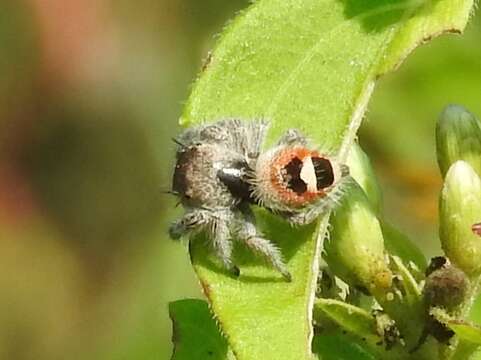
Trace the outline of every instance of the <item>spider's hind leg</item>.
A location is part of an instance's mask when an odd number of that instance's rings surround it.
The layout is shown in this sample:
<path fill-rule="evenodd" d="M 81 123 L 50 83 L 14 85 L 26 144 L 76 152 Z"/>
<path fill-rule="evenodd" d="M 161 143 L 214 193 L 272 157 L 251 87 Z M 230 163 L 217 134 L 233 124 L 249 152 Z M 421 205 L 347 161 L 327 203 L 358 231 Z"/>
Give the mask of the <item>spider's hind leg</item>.
<path fill-rule="evenodd" d="M 279 140 L 277 145 L 286 146 L 299 145 L 306 146 L 307 144 L 307 140 L 298 130 L 294 129 L 288 129 L 282 136 Z"/>
<path fill-rule="evenodd" d="M 304 226 L 309 224 L 315 221 L 319 216 L 328 212 L 330 208 L 324 205 L 317 205 L 304 211 L 285 214 L 283 215 L 289 223 L 294 226 Z"/>

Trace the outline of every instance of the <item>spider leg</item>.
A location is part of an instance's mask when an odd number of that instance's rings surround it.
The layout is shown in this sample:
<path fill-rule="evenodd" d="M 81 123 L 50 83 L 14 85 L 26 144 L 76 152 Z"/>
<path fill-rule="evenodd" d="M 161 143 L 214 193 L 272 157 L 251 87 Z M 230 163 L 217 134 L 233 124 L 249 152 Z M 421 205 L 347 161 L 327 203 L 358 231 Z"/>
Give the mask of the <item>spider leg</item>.
<path fill-rule="evenodd" d="M 277 248 L 273 243 L 266 239 L 258 232 L 254 223 L 252 213 L 249 211 L 244 218 L 238 220 L 237 228 L 237 232 L 236 234 L 238 239 L 246 244 L 250 249 L 259 254 L 264 256 L 264 257 L 275 269 L 279 271 L 289 283 L 292 279 L 291 275 L 288 270 L 278 246 Z"/>
<path fill-rule="evenodd" d="M 298 130 L 294 129 L 288 129 L 280 139 L 277 144 L 281 146 L 286 146 L 299 145 L 306 146 L 307 144 L 307 140 Z"/>
<path fill-rule="evenodd" d="M 328 193 L 316 203 L 305 209 L 301 211 L 293 212 L 285 212 L 279 214 L 282 216 L 294 226 L 303 226 L 311 223 L 317 220 L 321 216 L 326 214 L 330 211 L 334 210 L 339 204 L 345 191 L 346 185 L 348 181 L 344 179 L 344 183 L 338 185 Z"/>
<path fill-rule="evenodd" d="M 232 272 L 235 276 L 239 276 L 239 269 L 233 264 L 231 259 L 232 255 L 232 243 L 228 224 L 232 216 L 224 210 L 219 210 L 205 209 L 194 209 L 187 212 L 183 217 L 172 223 L 169 229 L 169 234 L 172 239 L 176 240 L 191 233 L 196 232 L 204 229 L 211 240 L 216 254 L 222 262 L 225 267 Z"/>
<path fill-rule="evenodd" d="M 236 128 L 236 123 L 240 120 L 226 120 L 218 122 L 202 125 L 185 130 L 180 136 L 175 139 L 175 142 L 185 147 L 196 145 L 203 143 L 228 145 L 231 140 L 231 136 L 232 128 Z"/>
<path fill-rule="evenodd" d="M 261 149 L 263 143 L 267 132 L 268 127 L 268 123 L 263 120 L 258 121 L 249 121 L 244 123 L 243 134 L 239 137 L 240 141 L 239 148 L 241 148 L 244 155 L 247 159 L 249 163 L 255 162 L 259 156 Z"/>
<path fill-rule="evenodd" d="M 332 208 L 326 204 L 319 204 L 310 208 L 309 208 L 304 211 L 300 212 L 289 213 L 284 215 L 287 220 L 294 226 L 303 226 L 311 223 L 318 219 L 322 214 L 325 214 Z"/>
<path fill-rule="evenodd" d="M 218 257 L 222 262 L 224 267 L 230 271 L 236 276 L 239 276 L 240 272 L 239 268 L 233 264 L 232 259 L 232 241 L 230 231 L 228 224 L 228 218 L 223 219 L 226 216 L 219 216 L 213 221 L 211 231 L 212 231 L 213 245 L 215 250 Z"/>
<path fill-rule="evenodd" d="M 176 136 L 173 140 L 179 147 L 181 149 L 187 149 L 187 148 L 196 144 L 199 142 L 199 129 L 195 127 L 193 127 L 183 131 L 180 135 Z"/>
<path fill-rule="evenodd" d="M 210 217 L 206 210 L 192 210 L 185 213 L 184 216 L 177 220 L 172 223 L 169 228 L 169 234 L 172 240 L 176 240 L 194 231 L 200 230 L 201 228 L 205 226 L 209 223 Z"/>
<path fill-rule="evenodd" d="M 214 143 L 219 144 L 226 144 L 229 140 L 229 129 L 224 126 L 222 122 L 220 123 L 210 124 L 203 127 L 199 132 L 199 137 L 202 142 Z"/>

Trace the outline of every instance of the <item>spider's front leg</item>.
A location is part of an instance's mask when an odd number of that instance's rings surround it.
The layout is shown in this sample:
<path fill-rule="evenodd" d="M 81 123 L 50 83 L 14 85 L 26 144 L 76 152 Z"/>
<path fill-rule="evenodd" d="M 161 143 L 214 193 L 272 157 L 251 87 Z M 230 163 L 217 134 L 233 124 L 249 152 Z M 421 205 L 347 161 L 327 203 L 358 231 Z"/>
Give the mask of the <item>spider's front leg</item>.
<path fill-rule="evenodd" d="M 169 234 L 172 240 L 177 240 L 191 233 L 199 230 L 205 227 L 209 223 L 210 217 L 208 211 L 206 210 L 193 209 L 193 210 L 188 211 L 179 219 L 175 221 L 170 225 L 169 230 Z"/>
<path fill-rule="evenodd" d="M 232 244 L 229 227 L 228 225 L 233 216 L 230 210 L 223 210 L 219 211 L 208 209 L 192 209 L 186 213 L 183 217 L 171 224 L 169 230 L 169 234 L 172 239 L 176 240 L 184 236 L 204 230 L 211 241 L 216 254 L 225 268 L 232 272 L 235 276 L 239 276 L 239 270 L 232 262 Z"/>
<path fill-rule="evenodd" d="M 211 229 L 212 233 L 211 235 L 213 242 L 213 246 L 219 259 L 222 261 L 224 267 L 231 272 L 234 276 L 238 277 L 240 275 L 240 271 L 238 267 L 232 263 L 232 244 L 231 233 L 229 225 L 234 215 L 230 212 L 230 210 L 228 214 L 222 213 L 216 217 L 212 224 Z"/>
<path fill-rule="evenodd" d="M 267 239 L 266 239 L 258 232 L 254 223 L 254 217 L 250 210 L 243 210 L 245 217 L 240 218 L 237 220 L 236 229 L 237 238 L 248 246 L 253 251 L 264 256 L 267 261 L 277 270 L 281 273 L 285 280 L 289 282 L 292 281 L 292 277 L 286 266 L 279 248 Z"/>

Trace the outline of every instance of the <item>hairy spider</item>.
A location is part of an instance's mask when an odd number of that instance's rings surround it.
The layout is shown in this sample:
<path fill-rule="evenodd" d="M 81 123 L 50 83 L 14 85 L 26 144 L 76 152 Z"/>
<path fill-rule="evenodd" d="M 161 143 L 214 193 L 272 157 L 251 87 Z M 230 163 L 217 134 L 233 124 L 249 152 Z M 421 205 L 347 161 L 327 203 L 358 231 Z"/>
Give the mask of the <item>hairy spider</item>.
<path fill-rule="evenodd" d="M 241 241 L 255 252 L 262 255 L 290 282 L 291 276 L 278 248 L 258 231 L 250 205 L 256 204 L 282 216 L 294 225 L 303 225 L 312 222 L 321 214 L 329 210 L 340 195 L 340 185 L 348 174 L 347 167 L 340 164 L 331 156 L 309 147 L 307 140 L 297 130 L 288 130 L 273 149 L 261 152 L 268 125 L 266 121 L 243 121 L 236 119 L 229 119 L 188 129 L 174 141 L 178 144 L 177 159 L 173 179 L 173 192 L 178 195 L 186 213 L 171 225 L 169 231 L 171 238 L 176 239 L 188 234 L 204 231 L 212 242 L 213 248 L 225 267 L 236 275 L 240 273 L 232 260 L 232 240 Z"/>

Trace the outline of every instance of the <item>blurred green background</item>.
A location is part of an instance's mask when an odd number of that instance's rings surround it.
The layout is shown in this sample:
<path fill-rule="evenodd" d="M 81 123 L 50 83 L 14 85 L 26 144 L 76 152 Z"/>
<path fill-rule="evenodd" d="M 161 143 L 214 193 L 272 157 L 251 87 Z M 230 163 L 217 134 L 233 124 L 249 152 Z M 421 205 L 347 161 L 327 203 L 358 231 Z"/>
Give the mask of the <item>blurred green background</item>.
<path fill-rule="evenodd" d="M 0 4 L 0 359 L 169 359 L 171 328 L 166 304 L 175 299 L 202 296 L 189 263 L 186 246 L 170 241 L 166 235 L 166 225 L 182 210 L 175 207 L 175 200 L 162 193 L 169 188 L 175 147 L 169 139 L 180 131 L 177 120 L 196 73 L 226 21 L 249 4 L 248 0 L 101 0 L 3 0 Z M 437 195 L 442 183 L 435 162 L 434 125 L 439 112 L 448 103 L 460 103 L 481 115 L 481 19 L 478 15 L 470 24 L 464 36 L 446 36 L 417 50 L 397 72 L 386 77 L 379 84 L 360 134 L 360 142 L 372 159 L 385 191 L 385 205 L 388 218 L 413 237 L 430 255 L 437 254 Z"/>

